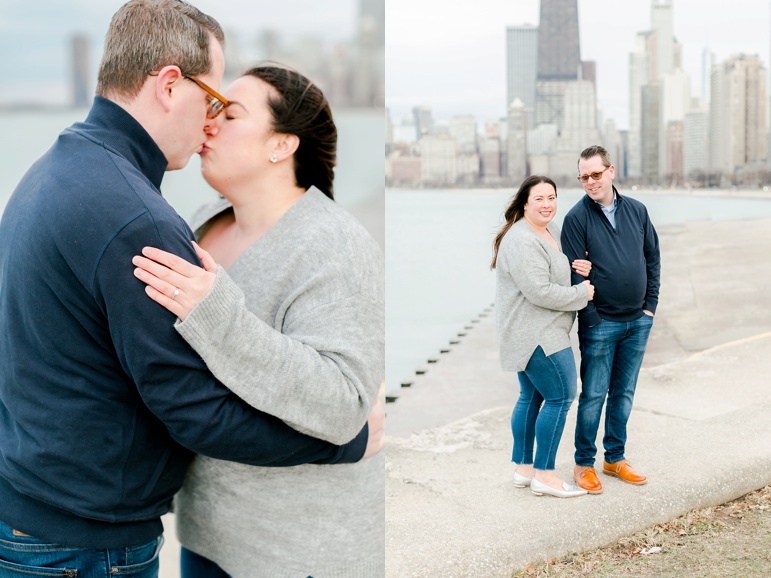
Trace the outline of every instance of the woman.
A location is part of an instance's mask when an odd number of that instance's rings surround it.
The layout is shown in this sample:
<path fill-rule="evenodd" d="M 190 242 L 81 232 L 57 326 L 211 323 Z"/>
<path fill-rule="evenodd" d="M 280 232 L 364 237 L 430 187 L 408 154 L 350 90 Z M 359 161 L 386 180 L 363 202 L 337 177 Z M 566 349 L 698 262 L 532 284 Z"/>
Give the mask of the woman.
<path fill-rule="evenodd" d="M 531 176 L 524 180 L 505 213 L 506 222 L 494 240 L 494 254 L 491 267 L 497 270 L 496 311 L 502 369 L 506 371 L 517 371 L 520 384 L 520 395 L 512 414 L 511 424 L 514 441 L 512 460 L 516 465 L 514 484 L 518 487 L 530 487 L 533 494 L 565 498 L 583 495 L 586 491 L 563 481 L 554 473 L 556 453 L 564 427 L 567 412 L 576 394 L 576 370 L 569 334 L 575 318 L 575 311 L 583 308 L 593 296 L 594 288 L 588 280 L 571 287 L 571 266 L 566 256 L 561 252 L 559 228 L 552 222 L 557 208 L 556 184 L 550 179 L 542 176 Z M 587 276 L 592 265 L 589 261 L 576 260 L 572 265 L 580 275 Z M 535 461 L 533 457 L 534 440 L 536 444 Z"/>
<path fill-rule="evenodd" d="M 136 259 L 136 275 L 147 284 L 148 295 L 180 318 L 176 328 L 200 354 L 216 377 L 251 405 L 276 416 L 303 433 L 339 444 L 351 440 L 366 422 L 383 378 L 384 302 L 382 252 L 360 224 L 332 201 L 337 132 L 326 100 L 320 90 L 301 74 L 275 66 L 260 66 L 249 71 L 229 88 L 227 111 L 209 125 L 209 137 L 201 152 L 203 176 L 225 199 L 201 210 L 193 222 L 201 247 L 202 269 L 154 248 Z M 314 576 L 382 576 L 384 572 L 384 463 L 382 454 L 358 463 L 331 467 L 310 465 L 287 468 L 256 467 L 196 457 L 175 505 L 184 576 Z"/>

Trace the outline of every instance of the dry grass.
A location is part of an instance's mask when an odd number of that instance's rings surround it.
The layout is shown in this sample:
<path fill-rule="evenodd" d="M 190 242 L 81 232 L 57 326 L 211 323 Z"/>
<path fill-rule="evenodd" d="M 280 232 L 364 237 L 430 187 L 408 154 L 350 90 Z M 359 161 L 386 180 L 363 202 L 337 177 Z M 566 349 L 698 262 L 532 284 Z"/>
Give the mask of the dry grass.
<path fill-rule="evenodd" d="M 599 549 L 569 555 L 562 559 L 530 564 L 526 569 L 513 574 L 513 578 L 531 578 L 593 576 L 600 578 L 615 578 L 628 576 L 657 578 L 686 576 L 711 577 L 771 577 L 771 485 L 762 489 L 720 506 L 692 511 L 672 521 L 654 526 Z"/>

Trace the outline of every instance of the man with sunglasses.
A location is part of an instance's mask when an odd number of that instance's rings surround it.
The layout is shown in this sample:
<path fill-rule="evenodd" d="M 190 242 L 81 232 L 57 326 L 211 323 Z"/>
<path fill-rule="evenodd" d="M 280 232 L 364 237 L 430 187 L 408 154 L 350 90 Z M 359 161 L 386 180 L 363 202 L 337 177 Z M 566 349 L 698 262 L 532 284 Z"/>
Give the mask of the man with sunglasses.
<path fill-rule="evenodd" d="M 166 513 L 194 452 L 221 459 L 264 466 L 356 462 L 369 450 L 367 426 L 350 444 L 340 447 L 302 435 L 275 418 L 249 407 L 219 383 L 174 328 L 175 317 L 144 295 L 144 284 L 134 277 L 132 259 L 146 246 L 161 247 L 200 265 L 192 245 L 193 232 L 159 194 L 164 171 L 182 168 L 217 128 L 214 119 L 229 103 L 216 92 L 224 72 L 223 33 L 216 21 L 181 0 L 131 0 L 115 13 L 108 31 L 95 100 L 87 119 L 63 131 L 53 146 L 24 176 L 7 205 L 0 226 L 0 576 L 51 575 L 90 577 L 126 574 L 141 578 L 158 575 L 158 552 L 162 543 L 161 516 Z"/>
<path fill-rule="evenodd" d="M 600 146 L 591 146 L 582 151 L 578 163 L 578 178 L 587 194 L 564 217 L 561 239 L 564 252 L 570 260 L 587 259 L 593 263 L 590 280 L 596 289 L 593 301 L 579 313 L 578 337 L 581 354 L 580 371 L 582 386 L 578 404 L 574 477 L 578 485 L 592 494 L 600 494 L 603 489 L 595 469 L 596 440 L 603 404 L 605 408 L 604 458 L 603 473 L 639 486 L 648 480 L 626 461 L 627 424 L 631 411 L 636 384 L 657 305 L 660 280 L 660 258 L 658 237 L 644 205 L 635 199 L 621 196 L 613 184 L 615 170 L 607 150 Z M 573 284 L 585 280 L 574 272 Z"/>

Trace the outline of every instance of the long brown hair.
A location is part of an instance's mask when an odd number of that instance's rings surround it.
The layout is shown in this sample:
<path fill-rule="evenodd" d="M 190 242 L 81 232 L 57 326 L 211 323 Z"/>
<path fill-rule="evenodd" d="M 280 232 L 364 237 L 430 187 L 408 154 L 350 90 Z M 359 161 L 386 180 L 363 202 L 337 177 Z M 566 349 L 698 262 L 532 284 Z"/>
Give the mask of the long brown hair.
<path fill-rule="evenodd" d="M 556 196 L 557 187 L 553 180 L 545 176 L 533 175 L 525 179 L 521 184 L 519 189 L 506 209 L 504 216 L 505 216 L 506 222 L 496 236 L 493 245 L 494 254 L 491 264 L 491 269 L 495 269 L 497 261 L 498 251 L 503 238 L 514 223 L 524 217 L 524 208 L 528 200 L 531 188 L 541 183 L 545 183 L 551 185 L 554 189 Z"/>

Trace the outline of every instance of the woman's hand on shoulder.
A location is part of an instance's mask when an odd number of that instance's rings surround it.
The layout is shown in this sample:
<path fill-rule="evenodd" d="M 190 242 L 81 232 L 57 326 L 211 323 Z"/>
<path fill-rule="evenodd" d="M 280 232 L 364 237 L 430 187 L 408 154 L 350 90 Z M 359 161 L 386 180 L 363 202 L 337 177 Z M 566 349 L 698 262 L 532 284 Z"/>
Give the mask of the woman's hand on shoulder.
<path fill-rule="evenodd" d="M 196 251 L 205 268 L 198 267 L 175 255 L 153 247 L 145 247 L 142 252 L 143 256 L 135 256 L 131 261 L 136 266 L 133 274 L 147 285 L 145 290 L 149 297 L 176 315 L 180 320 L 184 320 L 192 310 L 212 288 L 216 279 L 217 265 L 209 253 L 193 242 Z"/>

